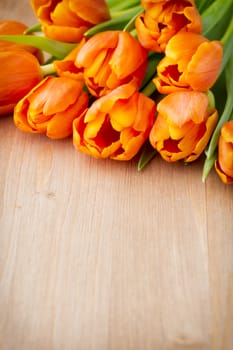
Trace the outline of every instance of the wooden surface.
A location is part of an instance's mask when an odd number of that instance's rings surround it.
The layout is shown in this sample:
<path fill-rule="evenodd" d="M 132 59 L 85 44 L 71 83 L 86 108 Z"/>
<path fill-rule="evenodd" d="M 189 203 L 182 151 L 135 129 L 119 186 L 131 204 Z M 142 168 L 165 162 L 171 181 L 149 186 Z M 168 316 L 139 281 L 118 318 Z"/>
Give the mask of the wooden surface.
<path fill-rule="evenodd" d="M 158 157 L 141 174 L 136 171 L 136 161 L 129 162 L 101 161 L 76 152 L 72 144 L 72 140 L 52 141 L 43 136 L 25 134 L 16 129 L 12 121 L 12 116 L 0 118 L 0 194 L 0 350 L 224 350 L 233 350 L 233 187 L 223 185 L 213 170 L 204 185 L 201 181 L 202 160 L 185 168 L 182 164 L 167 164 Z M 18 19 L 29 25 L 35 22 L 28 1 L 0 0 L 1 19 Z"/>

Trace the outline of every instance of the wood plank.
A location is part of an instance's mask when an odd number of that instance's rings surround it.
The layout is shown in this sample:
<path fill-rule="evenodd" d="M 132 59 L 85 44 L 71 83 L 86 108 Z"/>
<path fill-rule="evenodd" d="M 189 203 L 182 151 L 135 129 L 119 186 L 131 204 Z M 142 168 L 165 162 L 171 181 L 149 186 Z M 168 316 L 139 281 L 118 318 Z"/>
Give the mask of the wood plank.
<path fill-rule="evenodd" d="M 233 342 L 233 258 L 232 187 L 223 185 L 213 171 L 208 178 L 206 184 L 201 183 L 202 160 L 187 167 L 181 163 L 167 164 L 158 157 L 143 171 L 138 174 L 135 160 L 129 162 L 105 161 L 95 159 L 77 152 L 72 145 L 72 140 L 52 141 L 44 136 L 25 134 L 15 128 L 11 117 L 0 117 L 0 162 L 1 166 L 0 191 L 0 349 L 7 350 L 199 350 L 231 350 Z M 28 2 L 23 0 L 19 3 L 13 0 L 6 2 L 1 1 L 1 18 L 11 17 L 31 24 L 35 22 Z"/>

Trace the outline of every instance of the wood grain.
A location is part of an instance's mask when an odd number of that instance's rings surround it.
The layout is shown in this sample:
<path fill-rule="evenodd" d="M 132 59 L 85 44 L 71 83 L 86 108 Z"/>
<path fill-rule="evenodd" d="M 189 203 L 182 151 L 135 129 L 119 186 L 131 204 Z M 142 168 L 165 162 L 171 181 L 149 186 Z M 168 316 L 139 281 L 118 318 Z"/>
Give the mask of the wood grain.
<path fill-rule="evenodd" d="M 79 153 L 73 147 L 72 140 L 52 141 L 43 136 L 25 134 L 14 128 L 12 116 L 0 118 L 0 162 L 1 166 L 0 191 L 0 350 L 233 350 L 233 187 L 222 184 L 213 171 L 208 178 L 206 184 L 201 183 L 202 160 L 186 167 L 181 164 L 167 164 L 158 157 L 141 174 L 136 171 L 136 160 L 129 162 L 100 161 Z M 17 19 L 29 24 L 33 24 L 34 18 L 28 1 L 0 1 L 2 19 Z"/>

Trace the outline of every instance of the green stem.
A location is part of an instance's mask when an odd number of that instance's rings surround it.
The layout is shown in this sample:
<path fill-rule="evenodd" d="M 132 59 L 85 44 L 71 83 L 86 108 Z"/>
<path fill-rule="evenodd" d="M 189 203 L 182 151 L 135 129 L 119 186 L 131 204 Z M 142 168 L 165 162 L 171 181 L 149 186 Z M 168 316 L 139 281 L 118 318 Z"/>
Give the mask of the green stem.
<path fill-rule="evenodd" d="M 54 65 L 55 64 L 52 63 L 48 64 L 40 66 L 43 74 L 43 76 L 49 75 L 55 73 L 55 70 Z"/>
<path fill-rule="evenodd" d="M 141 85 L 141 90 L 146 87 L 147 84 L 155 77 L 156 73 L 156 68 L 159 62 L 162 58 L 164 55 L 159 53 L 149 52 L 148 59 L 148 65 L 143 81 Z"/>
<path fill-rule="evenodd" d="M 141 90 L 141 94 L 142 93 L 147 96 L 150 97 L 156 90 L 155 84 L 154 84 L 152 80 L 150 80 L 148 84 Z"/>
<path fill-rule="evenodd" d="M 50 39 L 42 36 L 28 35 L 0 35 L 0 40 L 5 40 L 22 44 L 29 45 L 33 46 L 41 50 L 51 54 L 53 56 L 59 59 L 63 59 L 72 49 L 74 49 L 77 44 L 66 43 Z"/>

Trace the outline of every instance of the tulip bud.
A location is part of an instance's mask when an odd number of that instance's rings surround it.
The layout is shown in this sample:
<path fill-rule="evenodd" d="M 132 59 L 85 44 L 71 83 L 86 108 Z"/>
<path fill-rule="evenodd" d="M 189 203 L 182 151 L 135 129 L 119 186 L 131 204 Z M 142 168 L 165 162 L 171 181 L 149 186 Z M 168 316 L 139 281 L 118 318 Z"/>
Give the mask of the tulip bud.
<path fill-rule="evenodd" d="M 26 132 L 46 134 L 49 138 L 56 139 L 64 138 L 72 134 L 72 121 L 76 118 L 87 108 L 88 102 L 88 97 L 87 93 L 83 92 L 83 85 L 76 80 L 65 77 L 57 77 L 49 76 L 44 79 L 27 94 L 23 99 L 19 101 L 15 108 L 14 115 L 14 122 L 19 129 Z"/>
<path fill-rule="evenodd" d="M 202 29 L 202 24 L 201 17 L 195 5 L 194 1 L 190 0 L 184 1 L 177 0 L 157 1 L 142 1 L 142 5 L 145 7 L 145 11 L 136 18 L 135 25 L 140 43 L 149 50 L 157 52 L 164 52 L 168 41 L 176 34 L 182 30 L 188 32 L 201 33 Z"/>
<path fill-rule="evenodd" d="M 223 50 L 222 45 L 219 41 L 210 41 L 202 36 L 197 34 L 185 32 L 181 32 L 170 39 L 165 51 L 165 57 L 160 62 L 157 67 L 157 76 L 154 80 L 157 89 L 161 94 L 166 94 L 177 91 L 206 91 L 211 88 L 217 79 L 221 66 Z"/>
<path fill-rule="evenodd" d="M 8 50 L 23 49 L 31 53 L 38 59 L 40 63 L 43 63 L 43 53 L 39 50 L 36 48 L 32 46 L 20 44 L 17 43 L 4 40 L 0 40 L 0 50 Z M 28 27 L 24 24 L 20 22 L 16 21 L 11 21 L 7 20 L 9 21 L 0 21 L 0 35 L 22 35 Z"/>
<path fill-rule="evenodd" d="M 108 94 L 96 100 L 86 112 L 81 116 L 73 121 L 73 139 L 74 145 L 79 151 L 93 156 L 97 158 L 110 158 L 118 160 L 128 160 L 132 158 L 136 155 L 140 148 L 147 138 L 154 119 L 156 109 L 154 101 L 143 94 L 138 92 L 133 84 L 127 84 L 119 87 Z"/>
<path fill-rule="evenodd" d="M 1 69 L 0 80 L 0 115 L 7 114 L 13 112 L 14 107 L 19 100 L 24 96 L 36 85 L 41 81 L 42 77 L 42 72 L 38 60 L 31 53 L 27 51 L 22 49 L 16 50 L 12 50 L 8 49 L 10 50 L 4 51 L 0 50 L 0 65 Z"/>
<path fill-rule="evenodd" d="M 52 39 L 65 42 L 79 42 L 82 38 L 84 33 L 90 28 L 97 24 L 107 20 L 110 18 L 109 10 L 105 0 L 87 0 L 83 1 L 63 0 L 56 1 L 42 0 L 30 0 L 31 5 L 36 15 L 42 24 L 42 29 L 46 36 Z"/>
<path fill-rule="evenodd" d="M 108 31 L 98 33 L 89 39 L 82 47 L 77 55 L 75 64 L 79 69 L 83 69 L 84 78 L 87 86 L 92 95 L 99 97 L 104 95 L 121 85 L 133 82 L 135 86 L 139 87 L 144 77 L 147 66 L 147 52 L 134 37 L 127 32 L 121 31 Z"/>
<path fill-rule="evenodd" d="M 188 91 L 186 92 L 178 92 L 172 93 L 163 98 L 157 105 L 158 115 L 156 120 L 151 130 L 149 137 L 151 145 L 159 152 L 162 158 L 169 162 L 174 162 L 182 159 L 186 162 L 191 162 L 197 159 L 204 150 L 209 140 L 216 125 L 218 114 L 215 108 L 210 106 L 208 96 L 207 94 L 200 92 Z"/>
<path fill-rule="evenodd" d="M 227 122 L 222 126 L 218 144 L 218 158 L 215 162 L 215 168 L 220 178 L 225 184 L 229 184 L 233 183 L 233 120 Z"/>

